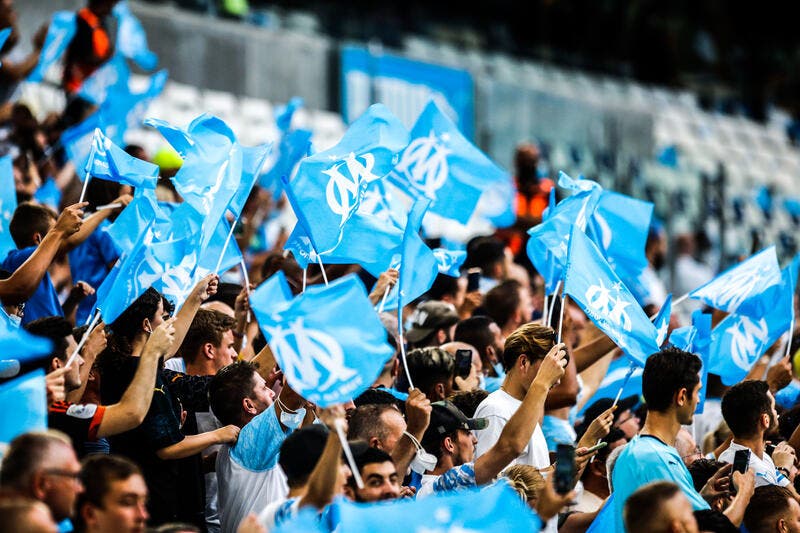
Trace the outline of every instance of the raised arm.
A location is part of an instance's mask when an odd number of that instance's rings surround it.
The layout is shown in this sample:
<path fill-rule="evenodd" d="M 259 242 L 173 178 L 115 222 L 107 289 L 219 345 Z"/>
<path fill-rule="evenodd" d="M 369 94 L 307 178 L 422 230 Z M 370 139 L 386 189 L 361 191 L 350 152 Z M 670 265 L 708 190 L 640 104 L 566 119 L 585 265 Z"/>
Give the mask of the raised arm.
<path fill-rule="evenodd" d="M 141 424 L 148 412 L 154 391 L 159 358 L 165 354 L 172 346 L 174 342 L 174 318 L 164 322 L 155 329 L 145 345 L 134 377 L 119 402 L 106 407 L 104 415 L 98 430 L 98 437 L 114 435 L 134 428 Z"/>
<path fill-rule="evenodd" d="M 212 295 L 216 293 L 219 283 L 219 275 L 211 273 L 198 282 L 190 293 L 180 311 L 176 316 L 175 324 L 175 341 L 173 345 L 165 356 L 165 359 L 172 358 L 180 347 L 196 314 L 202 303 Z"/>
<path fill-rule="evenodd" d="M 430 400 L 418 389 L 411 389 L 405 404 L 405 412 L 407 423 L 406 433 L 411 435 L 420 442 L 429 425 L 432 408 Z M 391 454 L 394 463 L 399 474 L 404 476 L 417 451 L 415 444 L 408 435 L 403 434 Z"/>
<path fill-rule="evenodd" d="M 337 483 L 342 447 L 336 431 L 336 424 L 341 423 L 346 433 L 345 412 L 343 406 L 339 405 L 324 409 L 320 413 L 320 418 L 329 430 L 326 445 L 319 460 L 310 474 L 306 493 L 301 498 L 299 504 L 300 508 L 312 506 L 318 510 L 322 510 L 327 505 L 331 503 L 334 497 L 341 488 Z"/>
<path fill-rule="evenodd" d="M 48 26 L 45 24 L 39 28 L 32 39 L 33 49 L 25 58 L 18 62 L 13 62 L 4 58 L 0 70 L 0 78 L 8 82 L 16 83 L 22 81 L 32 72 L 39 62 L 39 57 L 44 44 Z"/>
<path fill-rule="evenodd" d="M 554 346 L 543 360 L 535 377 L 520 406 L 504 427 L 497 442 L 494 446 L 476 460 L 474 466 L 476 482 L 479 486 L 490 482 L 505 467 L 514 459 L 520 455 L 530 440 L 537 423 L 543 417 L 545 400 L 550 389 L 563 375 L 566 364 L 564 344 L 560 343 Z"/>
<path fill-rule="evenodd" d="M 87 203 L 69 205 L 58 218 L 54 227 L 47 233 L 31 256 L 6 280 L 0 280 L 0 297 L 6 305 L 24 302 L 34 293 L 63 244 L 69 237 L 81 228 L 84 213 L 82 209 Z"/>
<path fill-rule="evenodd" d="M 119 211 L 129 204 L 132 199 L 132 195 L 124 194 L 117 198 L 113 203 L 118 203 L 122 205 L 114 209 L 105 209 L 94 213 L 87 217 L 78 231 L 70 236 L 66 241 L 62 242 L 60 252 L 67 252 L 73 249 L 82 243 L 98 228 L 100 224 L 115 212 Z"/>
<path fill-rule="evenodd" d="M 572 352 L 572 357 L 575 361 L 578 374 L 591 366 L 616 347 L 615 343 L 605 334 L 602 334 L 586 343 L 576 348 Z"/>
<path fill-rule="evenodd" d="M 241 428 L 234 425 L 229 425 L 218 429 L 196 435 L 186 436 L 183 440 L 177 443 L 158 450 L 156 453 L 159 458 L 163 460 L 168 460 L 181 459 L 199 453 L 208 447 L 215 444 L 235 443 Z"/>

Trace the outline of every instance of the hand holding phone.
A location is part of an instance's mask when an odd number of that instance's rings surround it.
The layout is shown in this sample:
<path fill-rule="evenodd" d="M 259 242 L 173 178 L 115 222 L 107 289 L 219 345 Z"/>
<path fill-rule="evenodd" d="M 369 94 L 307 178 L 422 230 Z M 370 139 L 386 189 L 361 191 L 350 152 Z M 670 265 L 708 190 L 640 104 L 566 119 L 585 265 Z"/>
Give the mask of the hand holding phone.
<path fill-rule="evenodd" d="M 474 267 L 476 268 L 470 268 L 467 272 L 467 276 L 468 280 L 467 287 L 466 291 L 469 293 L 478 291 L 480 287 L 480 280 L 482 273 L 480 268 Z"/>
<path fill-rule="evenodd" d="M 573 486 L 575 481 L 575 447 L 569 444 L 558 444 L 556 451 L 556 464 L 554 476 L 554 483 L 556 492 L 563 495 L 569 493 Z"/>
<path fill-rule="evenodd" d="M 455 356 L 455 376 L 465 379 L 470 375 L 472 367 L 472 352 L 468 349 L 457 349 Z"/>
<path fill-rule="evenodd" d="M 742 450 L 737 450 L 735 453 L 731 474 L 731 492 L 736 493 L 737 488 L 733 481 L 733 472 L 739 472 L 743 474 L 747 471 L 751 452 L 748 448 Z"/>

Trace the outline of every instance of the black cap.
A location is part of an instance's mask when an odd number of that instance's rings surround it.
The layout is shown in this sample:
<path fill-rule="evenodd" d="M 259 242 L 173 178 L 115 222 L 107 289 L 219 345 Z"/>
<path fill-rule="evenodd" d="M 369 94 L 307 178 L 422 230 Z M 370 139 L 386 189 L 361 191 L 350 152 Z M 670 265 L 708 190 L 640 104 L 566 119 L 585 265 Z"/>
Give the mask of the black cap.
<path fill-rule="evenodd" d="M 591 422 L 605 411 L 612 407 L 614 400 L 613 398 L 601 398 L 589 405 L 584 412 L 583 420 L 576 429 L 578 434 L 583 435 Z M 620 414 L 635 407 L 640 402 L 639 395 L 633 395 L 628 397 L 620 399 L 617 403 L 617 408 L 614 413 L 614 422 L 617 422 Z"/>
<path fill-rule="evenodd" d="M 440 439 L 458 429 L 469 430 L 480 430 L 485 429 L 488 425 L 488 419 L 484 418 L 467 418 L 454 404 L 446 400 L 437 402 L 431 404 L 432 408 L 429 425 L 422 439 L 423 445 L 426 449 L 431 445 L 438 445 Z"/>
<path fill-rule="evenodd" d="M 452 304 L 440 301 L 430 300 L 419 305 L 411 316 L 412 324 L 411 328 L 406 333 L 406 339 L 411 343 L 416 343 L 421 341 L 437 330 L 450 327 L 459 321 L 459 317 L 455 308 Z"/>

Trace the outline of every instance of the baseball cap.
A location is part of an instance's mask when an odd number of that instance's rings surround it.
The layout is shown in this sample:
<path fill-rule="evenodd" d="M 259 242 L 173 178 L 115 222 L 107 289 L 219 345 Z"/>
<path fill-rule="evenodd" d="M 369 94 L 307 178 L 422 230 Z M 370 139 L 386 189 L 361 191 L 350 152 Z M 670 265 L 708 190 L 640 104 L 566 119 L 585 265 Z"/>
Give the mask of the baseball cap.
<path fill-rule="evenodd" d="M 453 305 L 445 302 L 433 300 L 430 300 L 419 305 L 411 316 L 411 327 L 406 333 L 406 339 L 411 343 L 419 342 L 427 337 L 436 330 L 448 327 L 458 323 L 459 317 Z"/>
<path fill-rule="evenodd" d="M 432 408 L 429 425 L 423 437 L 423 446 L 427 449 L 426 443 L 432 445 L 439 442 L 441 438 L 459 429 L 468 430 L 480 430 L 485 429 L 488 425 L 488 418 L 468 418 L 450 401 L 445 400 L 432 403 Z"/>

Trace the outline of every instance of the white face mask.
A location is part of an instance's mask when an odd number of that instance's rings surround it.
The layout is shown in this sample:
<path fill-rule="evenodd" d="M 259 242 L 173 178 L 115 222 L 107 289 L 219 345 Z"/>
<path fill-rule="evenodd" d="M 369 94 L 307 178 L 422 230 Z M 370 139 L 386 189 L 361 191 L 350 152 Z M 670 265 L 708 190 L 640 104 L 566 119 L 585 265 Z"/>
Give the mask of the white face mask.
<path fill-rule="evenodd" d="M 423 449 L 419 441 L 406 431 L 404 435 L 411 439 L 417 450 L 415 455 L 410 464 L 411 471 L 418 473 L 416 474 L 424 475 L 426 471 L 432 471 L 436 466 L 438 461 L 434 455 L 429 453 Z"/>
<path fill-rule="evenodd" d="M 281 424 L 291 430 L 299 428 L 306 415 L 306 410 L 304 407 L 300 407 L 297 411 L 291 412 L 279 398 L 276 398 L 279 407 L 281 408 L 280 419 Z"/>
<path fill-rule="evenodd" d="M 2 310 L 3 314 L 7 320 L 8 324 L 15 329 L 19 329 L 21 325 L 22 318 L 16 314 L 8 315 L 4 309 L 0 308 Z"/>

